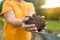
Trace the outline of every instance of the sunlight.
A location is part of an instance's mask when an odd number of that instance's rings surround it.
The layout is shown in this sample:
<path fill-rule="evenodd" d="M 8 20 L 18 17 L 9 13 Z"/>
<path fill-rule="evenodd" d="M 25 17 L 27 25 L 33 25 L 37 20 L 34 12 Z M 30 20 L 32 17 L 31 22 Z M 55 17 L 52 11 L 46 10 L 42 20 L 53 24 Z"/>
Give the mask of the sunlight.
<path fill-rule="evenodd" d="M 0 0 L 0 4 L 2 1 L 4 0 Z"/>
<path fill-rule="evenodd" d="M 60 7 L 60 0 L 45 0 L 45 4 L 40 7 L 42 8 L 53 8 Z"/>

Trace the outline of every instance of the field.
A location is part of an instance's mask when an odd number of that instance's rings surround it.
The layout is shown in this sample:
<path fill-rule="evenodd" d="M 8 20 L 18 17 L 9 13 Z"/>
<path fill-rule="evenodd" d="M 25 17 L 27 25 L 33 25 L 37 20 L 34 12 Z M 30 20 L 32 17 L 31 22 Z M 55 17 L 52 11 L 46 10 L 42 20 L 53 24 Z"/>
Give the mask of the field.
<path fill-rule="evenodd" d="M 60 33 L 60 21 L 52 20 L 47 20 L 47 29 L 51 30 L 55 33 Z"/>

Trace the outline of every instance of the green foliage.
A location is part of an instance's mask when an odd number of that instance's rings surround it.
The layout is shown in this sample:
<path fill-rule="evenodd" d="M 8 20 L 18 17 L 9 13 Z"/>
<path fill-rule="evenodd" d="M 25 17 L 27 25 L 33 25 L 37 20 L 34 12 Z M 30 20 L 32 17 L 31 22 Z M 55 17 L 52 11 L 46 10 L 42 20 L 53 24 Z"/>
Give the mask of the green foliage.
<path fill-rule="evenodd" d="M 5 21 L 4 18 L 0 18 L 0 30 L 3 29 L 4 21 Z"/>
<path fill-rule="evenodd" d="M 2 11 L 3 1 L 0 3 L 0 13 Z"/>
<path fill-rule="evenodd" d="M 42 9 L 36 8 L 36 11 L 37 15 L 45 16 L 44 10 Z"/>
<path fill-rule="evenodd" d="M 47 29 L 51 30 L 55 33 L 60 33 L 60 21 L 52 20 L 47 20 Z"/>
<path fill-rule="evenodd" d="M 3 25 L 5 20 L 3 19 L 5 18 L 0 18 L 0 24 L 2 24 Z"/>
<path fill-rule="evenodd" d="M 0 29 L 2 29 L 4 24 L 4 18 L 1 18 L 0 16 Z M 0 4 L 0 12 L 1 14 L 3 4 L 3 0 Z"/>

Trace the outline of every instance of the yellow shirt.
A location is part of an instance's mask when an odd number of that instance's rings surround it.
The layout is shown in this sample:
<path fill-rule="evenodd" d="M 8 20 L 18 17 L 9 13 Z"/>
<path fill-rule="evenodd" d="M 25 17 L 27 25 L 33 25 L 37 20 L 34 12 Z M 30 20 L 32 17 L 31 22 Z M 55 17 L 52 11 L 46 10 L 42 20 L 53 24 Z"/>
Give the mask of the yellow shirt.
<path fill-rule="evenodd" d="M 0 16 L 3 16 L 4 13 L 9 11 L 12 10 L 14 11 L 16 18 L 20 19 L 24 18 L 24 17 L 29 15 L 29 11 L 32 10 L 34 11 L 34 7 L 32 3 L 24 2 L 23 3 L 12 1 L 5 1 L 3 5 L 3 8 L 1 13 Z M 16 26 L 16 27 L 13 26 L 6 21 L 5 20 L 4 29 L 4 36 L 5 40 L 31 40 L 31 33 L 26 31 L 21 27 Z"/>

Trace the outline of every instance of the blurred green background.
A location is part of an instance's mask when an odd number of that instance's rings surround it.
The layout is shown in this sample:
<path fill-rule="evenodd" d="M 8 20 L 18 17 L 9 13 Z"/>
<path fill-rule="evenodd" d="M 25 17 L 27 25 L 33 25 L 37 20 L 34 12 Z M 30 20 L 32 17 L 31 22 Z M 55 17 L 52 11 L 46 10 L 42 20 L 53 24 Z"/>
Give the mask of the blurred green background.
<path fill-rule="evenodd" d="M 55 33 L 60 33 L 60 7 L 52 8 L 41 8 L 39 7 L 45 3 L 44 0 L 27 0 L 25 1 L 32 2 L 34 4 L 37 15 L 45 16 L 47 21 L 47 26 L 46 24 L 47 29 L 51 30 Z M 4 18 L 0 18 L 0 31 L 2 31 L 4 23 Z M 2 11 L 2 7 L 3 3 L 2 1 L 0 4 L 0 13 Z"/>

